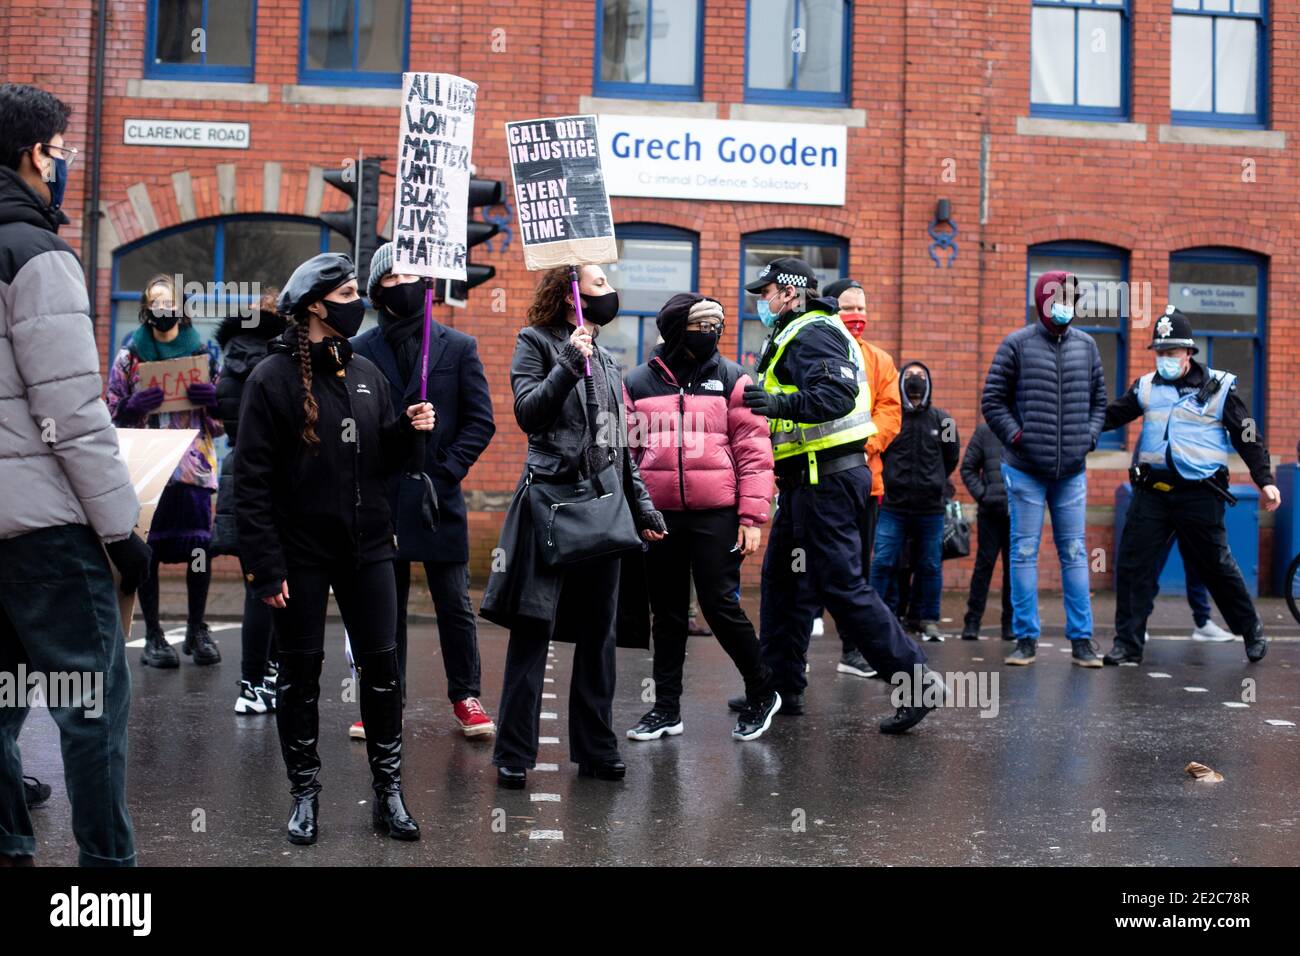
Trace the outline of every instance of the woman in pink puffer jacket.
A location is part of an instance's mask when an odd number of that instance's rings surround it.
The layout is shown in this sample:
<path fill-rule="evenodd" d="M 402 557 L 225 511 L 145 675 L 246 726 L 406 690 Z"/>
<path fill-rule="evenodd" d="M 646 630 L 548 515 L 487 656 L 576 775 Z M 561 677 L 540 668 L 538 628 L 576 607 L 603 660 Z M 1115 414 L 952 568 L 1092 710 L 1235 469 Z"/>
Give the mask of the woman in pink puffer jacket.
<path fill-rule="evenodd" d="M 747 741 L 765 733 L 781 703 L 762 660 L 754 628 L 739 603 L 740 568 L 743 557 L 758 550 L 760 526 L 768 520 L 774 486 L 772 449 L 767 421 L 743 405 L 742 394 L 751 379 L 738 364 L 721 356 L 716 348 L 724 323 L 722 304 L 698 294 L 682 292 L 669 299 L 656 318 L 663 342 L 654 349 L 649 360 L 624 376 L 628 439 L 654 504 L 667 521 L 667 538 L 650 545 L 646 555 L 654 648 L 655 705 L 627 735 L 631 740 L 650 740 L 683 732 L 680 709 L 692 573 L 700 609 L 707 623 L 744 678 L 748 705 L 732 736 Z"/>

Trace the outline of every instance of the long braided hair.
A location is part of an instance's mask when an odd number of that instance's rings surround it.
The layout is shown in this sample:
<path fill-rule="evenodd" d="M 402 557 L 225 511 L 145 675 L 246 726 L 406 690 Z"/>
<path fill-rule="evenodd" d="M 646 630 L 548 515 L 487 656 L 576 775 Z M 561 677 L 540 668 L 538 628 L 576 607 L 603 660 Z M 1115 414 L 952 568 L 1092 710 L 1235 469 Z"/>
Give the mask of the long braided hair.
<path fill-rule="evenodd" d="M 312 450 L 318 450 L 321 444 L 315 430 L 319 411 L 318 404 L 312 392 L 312 381 L 313 377 L 306 316 L 294 316 L 290 323 L 296 334 L 297 344 L 297 354 L 300 377 L 304 393 L 303 405 L 304 417 L 304 425 L 301 438 Z"/>

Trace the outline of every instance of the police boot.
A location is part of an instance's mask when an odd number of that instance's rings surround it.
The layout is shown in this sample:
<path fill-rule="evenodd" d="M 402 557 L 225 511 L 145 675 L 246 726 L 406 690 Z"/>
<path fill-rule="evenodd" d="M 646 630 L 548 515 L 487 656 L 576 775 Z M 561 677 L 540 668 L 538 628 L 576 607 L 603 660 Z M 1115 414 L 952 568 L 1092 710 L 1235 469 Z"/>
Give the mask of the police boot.
<path fill-rule="evenodd" d="M 1244 637 L 1246 653 L 1250 663 L 1258 662 L 1264 658 L 1267 652 L 1267 642 L 1264 636 L 1262 624 L 1256 621 L 1252 631 Z"/>
<path fill-rule="evenodd" d="M 361 714 L 366 733 L 365 739 L 375 797 L 372 816 L 375 827 L 384 831 L 394 839 L 412 841 L 420 839 L 420 829 L 405 807 L 401 791 L 402 713 L 401 690 L 396 651 L 392 649 L 386 652 L 357 654 Z"/>
<path fill-rule="evenodd" d="M 287 831 L 290 843 L 305 845 L 315 844 L 318 833 L 318 794 L 321 788 L 318 779 L 321 764 L 317 750 L 319 683 L 324 653 L 281 652 L 277 687 L 277 727 L 293 800 Z"/>

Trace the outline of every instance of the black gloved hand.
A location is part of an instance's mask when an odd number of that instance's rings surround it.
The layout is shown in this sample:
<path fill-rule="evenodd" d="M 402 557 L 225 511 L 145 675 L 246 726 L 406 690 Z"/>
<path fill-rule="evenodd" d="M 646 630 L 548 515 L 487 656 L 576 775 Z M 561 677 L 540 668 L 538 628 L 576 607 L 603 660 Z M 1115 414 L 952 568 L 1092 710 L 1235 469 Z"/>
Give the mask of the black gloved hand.
<path fill-rule="evenodd" d="M 781 419 L 790 417 L 791 406 L 790 395 L 769 393 L 759 386 L 750 384 L 744 388 L 743 399 L 745 405 L 756 413 L 771 419 Z"/>
<path fill-rule="evenodd" d="M 145 541 L 137 534 L 133 532 L 128 538 L 105 544 L 106 552 L 121 577 L 121 591 L 125 594 L 133 594 L 149 576 L 151 557 L 151 550 Z"/>

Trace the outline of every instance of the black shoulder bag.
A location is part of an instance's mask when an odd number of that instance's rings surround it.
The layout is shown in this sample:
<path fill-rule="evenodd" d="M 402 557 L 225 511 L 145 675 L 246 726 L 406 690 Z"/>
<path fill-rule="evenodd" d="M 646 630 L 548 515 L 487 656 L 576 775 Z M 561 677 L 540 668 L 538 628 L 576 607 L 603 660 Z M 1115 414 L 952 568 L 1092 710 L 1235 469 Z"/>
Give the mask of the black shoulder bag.
<path fill-rule="evenodd" d="M 640 547 L 640 540 L 623 487 L 620 473 L 613 463 L 617 455 L 611 454 L 609 463 L 589 478 L 571 481 L 550 481 L 530 472 L 527 479 L 530 513 L 542 559 L 548 567 L 562 566 L 597 557 L 616 554 Z M 596 404 L 593 379 L 587 376 L 587 419 L 592 442 L 597 441 Z M 620 402 L 619 415 L 621 425 L 622 409 Z"/>

